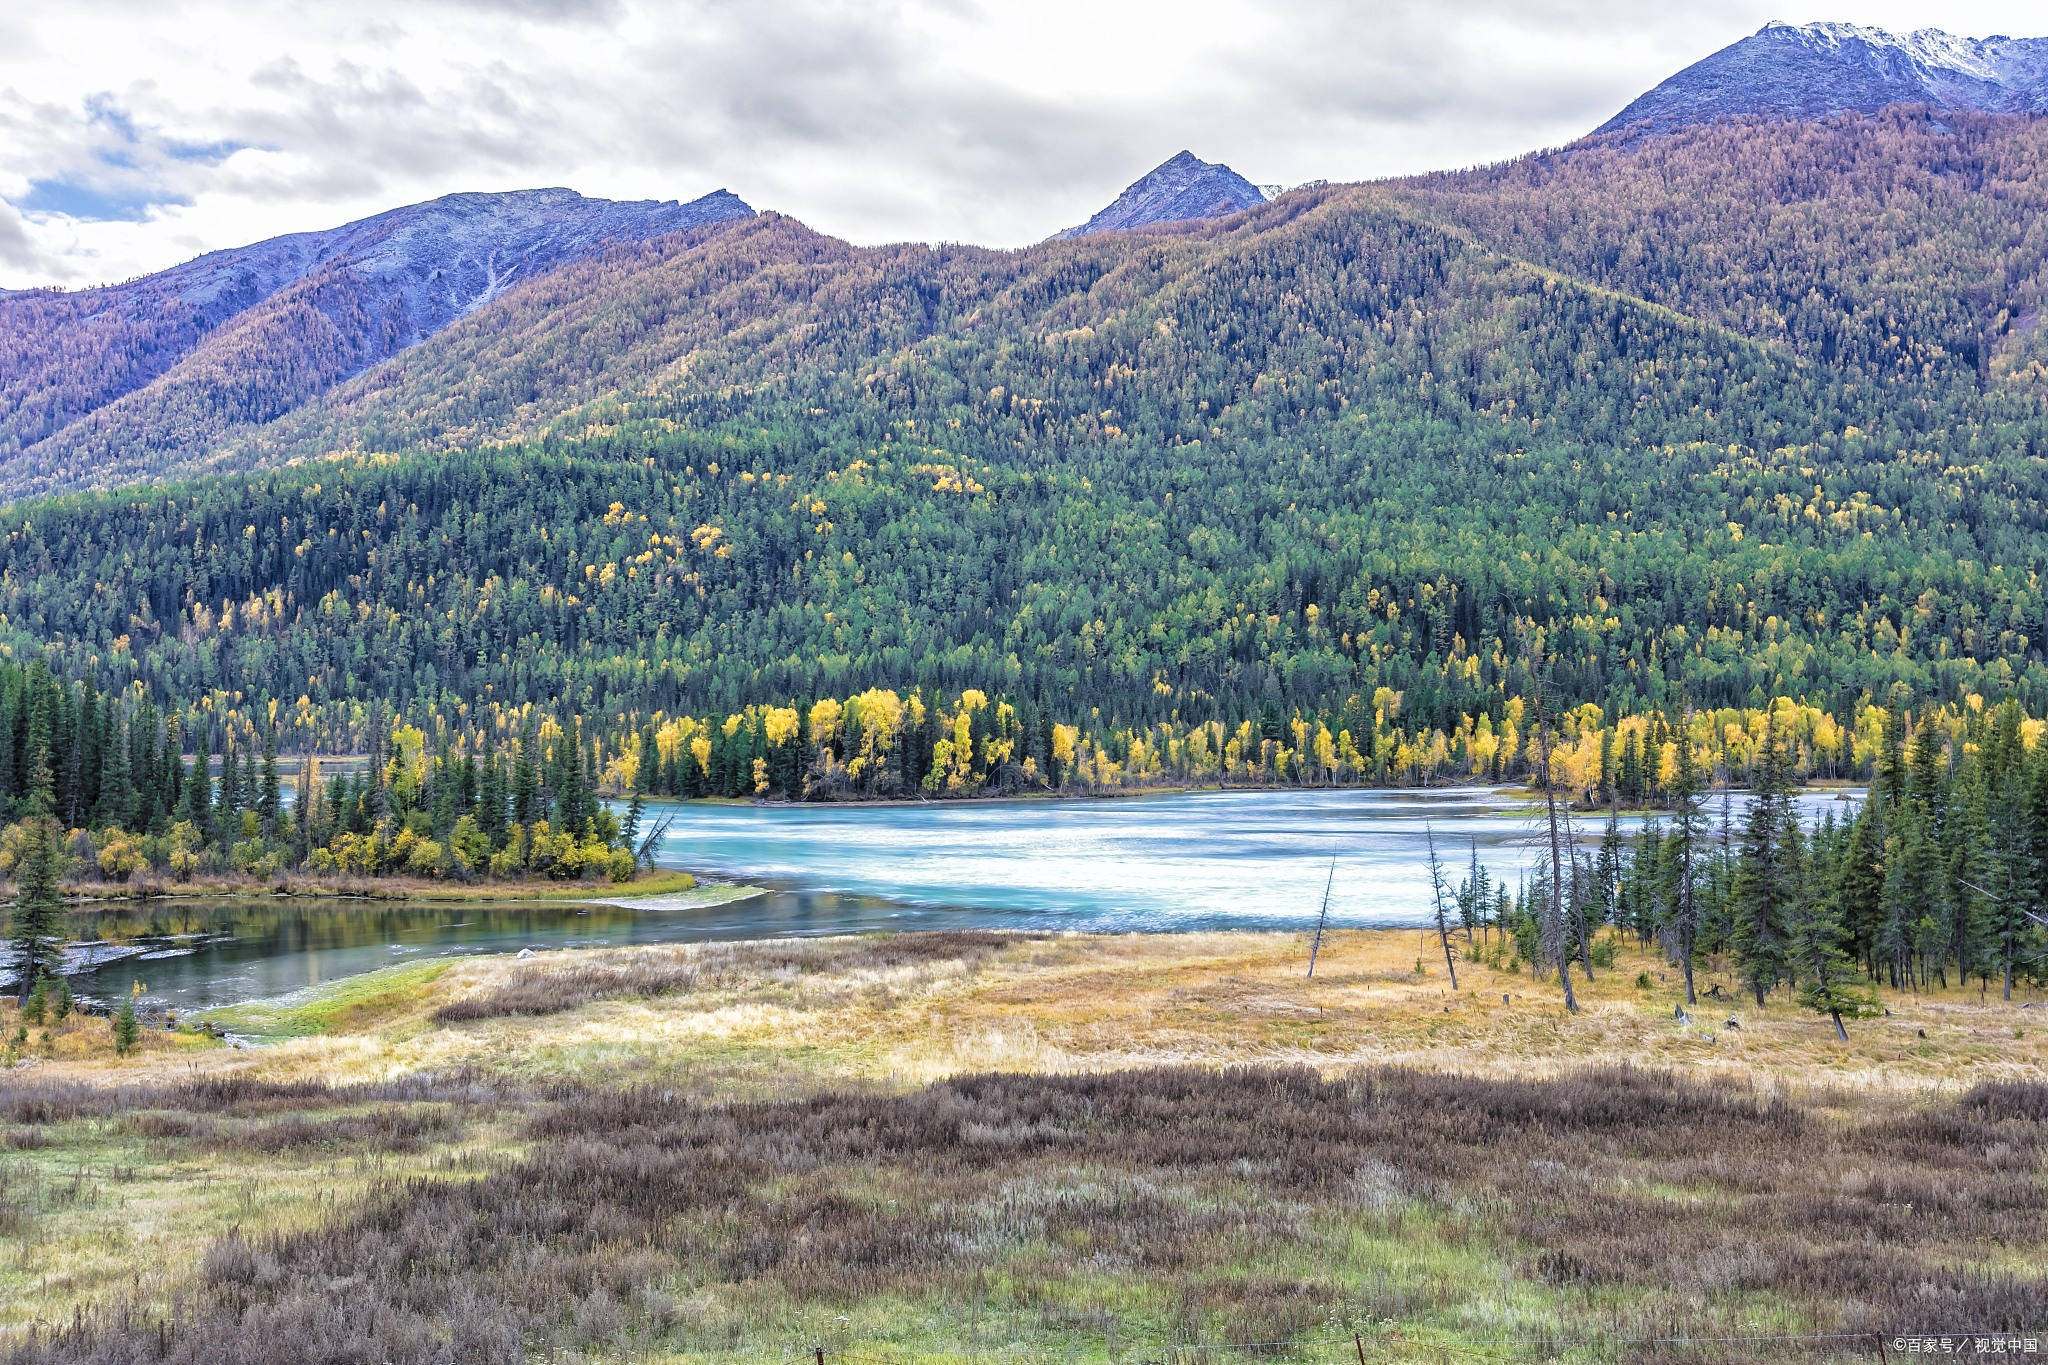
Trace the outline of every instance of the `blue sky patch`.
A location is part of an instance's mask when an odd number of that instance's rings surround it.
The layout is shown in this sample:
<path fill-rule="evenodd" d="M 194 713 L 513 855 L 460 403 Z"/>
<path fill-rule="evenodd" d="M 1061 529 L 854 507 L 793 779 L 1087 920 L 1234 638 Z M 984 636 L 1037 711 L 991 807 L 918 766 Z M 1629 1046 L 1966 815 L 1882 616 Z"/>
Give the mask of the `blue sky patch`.
<path fill-rule="evenodd" d="M 85 167 L 32 180 L 27 194 L 13 204 L 22 214 L 61 216 L 93 222 L 143 222 L 156 207 L 191 204 L 191 196 L 163 182 L 172 165 L 214 167 L 250 144 L 226 140 L 196 141 L 167 137 L 142 127 L 109 93 L 88 96 L 83 103 L 89 124 L 98 134 Z"/>
<path fill-rule="evenodd" d="M 102 187 L 59 180 L 37 180 L 31 182 L 28 194 L 13 202 L 16 209 L 26 215 L 60 215 L 84 221 L 142 222 L 148 218 L 150 209 L 159 205 L 189 203 L 191 199 L 166 191 L 150 191 L 141 186 Z"/>
<path fill-rule="evenodd" d="M 199 143 L 167 139 L 160 144 L 165 154 L 177 161 L 208 166 L 218 165 L 236 152 L 249 148 L 255 144 L 227 140 Z"/>

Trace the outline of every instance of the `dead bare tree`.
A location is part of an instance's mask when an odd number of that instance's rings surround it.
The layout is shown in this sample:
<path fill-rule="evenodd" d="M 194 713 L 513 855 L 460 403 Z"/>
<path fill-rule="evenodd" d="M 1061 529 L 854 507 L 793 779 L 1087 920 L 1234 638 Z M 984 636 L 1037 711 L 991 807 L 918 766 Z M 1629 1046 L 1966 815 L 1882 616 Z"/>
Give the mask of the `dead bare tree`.
<path fill-rule="evenodd" d="M 1329 901 L 1334 884 L 1334 873 L 1337 859 L 1333 854 L 1328 880 L 1318 918 L 1318 922 L 1312 942 L 1311 955 L 1308 967 L 1307 976 L 1312 979 L 1321 942 L 1325 931 Z"/>
<path fill-rule="evenodd" d="M 1565 923 L 1564 884 L 1564 856 L 1551 762 L 1554 740 L 1546 683 L 1542 678 L 1537 679 L 1535 703 L 1538 746 L 1538 767 L 1536 775 L 1544 795 L 1550 848 L 1549 867 L 1551 887 L 1545 904 L 1542 928 L 1543 948 L 1557 968 L 1567 1011 L 1577 1013 L 1578 1008 L 1570 976 L 1570 943 Z"/>
<path fill-rule="evenodd" d="M 677 818 L 677 813 L 671 812 L 659 821 L 640 842 L 635 853 L 636 864 L 650 868 L 654 867 L 653 856 L 654 850 L 658 848 Z"/>
<path fill-rule="evenodd" d="M 1432 884 L 1436 920 L 1451 986 L 1454 992 L 1458 990 L 1454 954 L 1449 933 L 1445 899 L 1445 888 L 1442 867 L 1434 846 L 1433 825 L 1426 821 L 1425 829 L 1428 852 L 1428 863 Z"/>

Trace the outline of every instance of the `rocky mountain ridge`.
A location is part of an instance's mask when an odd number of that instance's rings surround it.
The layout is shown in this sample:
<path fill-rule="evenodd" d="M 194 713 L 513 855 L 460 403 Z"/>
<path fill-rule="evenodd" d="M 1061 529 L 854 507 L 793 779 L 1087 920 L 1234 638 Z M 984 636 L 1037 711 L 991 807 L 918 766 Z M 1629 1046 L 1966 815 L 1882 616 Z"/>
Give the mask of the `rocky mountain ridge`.
<path fill-rule="evenodd" d="M 1959 37 L 1934 28 L 1901 34 L 1849 23 L 1830 22 L 1795 25 L 1776 22 L 1684 69 L 1641 96 L 1596 131 L 1600 133 L 1663 133 L 1728 117 L 1822 118 L 1844 113 L 1871 113 L 1897 103 L 1990 113 L 2037 113 L 2048 109 L 2048 38 Z"/>
<path fill-rule="evenodd" d="M 1268 196 L 1226 165 L 1204 162 L 1185 149 L 1131 184 L 1110 204 L 1085 223 L 1056 234 L 1054 239 L 1068 239 L 1109 231 L 1126 231 L 1149 226 L 1224 216 L 1267 202 Z"/>
<path fill-rule="evenodd" d="M 15 291 L 0 297 L 0 497 L 37 485 L 38 471 L 103 458 L 115 448 L 146 466 L 150 452 L 194 449 L 236 423 L 265 421 L 438 332 L 519 284 L 612 247 L 752 216 L 751 207 L 723 189 L 688 203 L 591 199 L 564 188 L 492 194 L 455 194 L 323 231 L 289 235 L 215 253 L 123 284 L 76 291 Z"/>

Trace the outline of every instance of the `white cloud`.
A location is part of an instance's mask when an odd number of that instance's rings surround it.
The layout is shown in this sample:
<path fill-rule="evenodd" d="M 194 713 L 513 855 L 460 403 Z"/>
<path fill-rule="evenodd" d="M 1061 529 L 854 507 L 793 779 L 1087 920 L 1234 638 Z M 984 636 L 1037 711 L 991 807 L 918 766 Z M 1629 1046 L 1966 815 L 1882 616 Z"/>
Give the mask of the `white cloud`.
<path fill-rule="evenodd" d="M 453 190 L 563 185 L 612 197 L 691 198 L 721 186 L 857 242 L 915 238 L 1023 244 L 1084 218 L 1140 172 L 1184 146 L 1262 182 L 1365 178 L 1495 159 L 1578 136 L 1668 73 L 1774 18 L 1828 18 L 1979 33 L 2048 28 L 2021 4 L 1842 0 L 1840 11 L 1779 13 L 1773 0 L 1651 7 L 1629 0 L 1180 0 L 312 0 L 14 0 L 0 14 L 0 201 L 0 273 L 0 286 L 118 279 L 278 232 L 322 227 Z"/>

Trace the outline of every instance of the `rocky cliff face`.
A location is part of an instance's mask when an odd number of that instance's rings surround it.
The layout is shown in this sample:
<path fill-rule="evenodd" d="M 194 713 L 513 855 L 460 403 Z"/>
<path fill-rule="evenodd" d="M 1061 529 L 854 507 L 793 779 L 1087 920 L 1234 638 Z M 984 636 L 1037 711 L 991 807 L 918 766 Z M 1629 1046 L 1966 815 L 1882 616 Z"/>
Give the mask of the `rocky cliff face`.
<path fill-rule="evenodd" d="M 327 266 L 348 270 L 383 296 L 412 341 L 425 337 L 519 282 L 607 247 L 752 214 L 751 207 L 724 189 L 688 203 L 590 199 L 565 188 L 504 193 L 455 195 L 391 211 L 332 230 L 288 236 L 206 256 L 121 289 L 175 298 L 197 308 L 264 297 Z"/>
<path fill-rule="evenodd" d="M 2048 38 L 1960 38 L 1932 29 L 1901 35 L 1848 23 L 1773 24 L 1683 70 L 1637 99 L 1597 131 L 1664 133 L 1730 116 L 1751 115 L 1804 119 L 1849 112 L 1873 112 L 1888 105 L 1906 103 L 1983 112 L 2040 112 L 2048 109 Z"/>
<path fill-rule="evenodd" d="M 1227 166 L 1202 161 L 1184 150 L 1125 189 L 1115 201 L 1084 224 L 1056 234 L 1056 238 L 1072 238 L 1100 232 L 1129 230 L 1155 224 L 1179 222 L 1227 215 L 1266 202 L 1266 195 Z"/>

